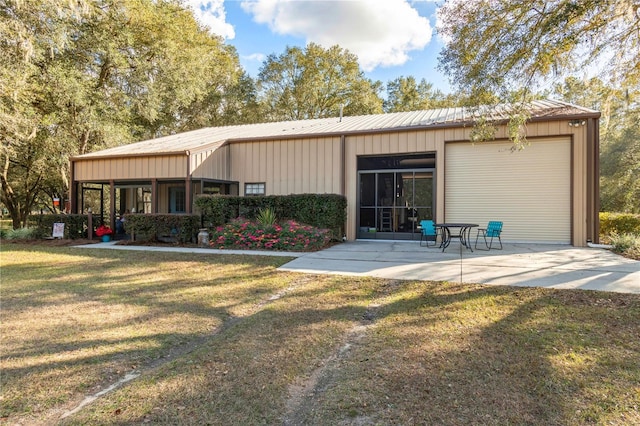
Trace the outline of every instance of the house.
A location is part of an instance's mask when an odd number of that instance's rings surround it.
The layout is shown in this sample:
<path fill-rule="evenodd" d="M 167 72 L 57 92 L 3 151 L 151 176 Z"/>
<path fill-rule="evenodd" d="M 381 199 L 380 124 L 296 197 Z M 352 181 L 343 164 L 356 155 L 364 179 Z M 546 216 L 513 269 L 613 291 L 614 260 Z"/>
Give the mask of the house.
<path fill-rule="evenodd" d="M 418 222 L 423 219 L 452 222 L 460 221 L 485 224 L 490 220 L 504 221 L 503 239 L 509 241 L 570 244 L 581 246 L 598 241 L 599 112 L 559 101 L 533 101 L 528 107 L 530 118 L 526 126 L 527 147 L 515 151 L 507 136 L 508 105 L 492 107 L 482 113 L 497 123 L 496 139 L 490 142 L 470 143 L 470 136 L 476 111 L 458 108 L 206 128 L 118 147 L 71 158 L 71 204 L 74 213 L 85 212 L 89 200 L 101 199 L 100 204 L 112 223 L 121 211 L 153 213 L 190 213 L 197 194 L 271 195 L 305 193 L 335 193 L 347 196 L 348 218 L 345 226 L 347 239 L 419 239 Z"/>

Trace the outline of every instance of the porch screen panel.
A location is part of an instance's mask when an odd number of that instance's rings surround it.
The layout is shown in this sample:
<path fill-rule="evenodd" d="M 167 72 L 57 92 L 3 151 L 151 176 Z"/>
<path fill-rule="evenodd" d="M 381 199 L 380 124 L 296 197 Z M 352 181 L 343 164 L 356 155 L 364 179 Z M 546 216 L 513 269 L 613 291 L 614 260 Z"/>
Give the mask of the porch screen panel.
<path fill-rule="evenodd" d="M 572 231 L 571 194 L 571 142 L 569 138 L 560 139 L 530 140 L 530 144 L 520 151 L 511 151 L 512 144 L 508 142 L 471 144 L 467 143 L 447 143 L 445 159 L 445 221 L 450 222 L 468 222 L 486 225 L 489 220 L 504 221 L 503 240 L 530 242 L 570 243 Z"/>

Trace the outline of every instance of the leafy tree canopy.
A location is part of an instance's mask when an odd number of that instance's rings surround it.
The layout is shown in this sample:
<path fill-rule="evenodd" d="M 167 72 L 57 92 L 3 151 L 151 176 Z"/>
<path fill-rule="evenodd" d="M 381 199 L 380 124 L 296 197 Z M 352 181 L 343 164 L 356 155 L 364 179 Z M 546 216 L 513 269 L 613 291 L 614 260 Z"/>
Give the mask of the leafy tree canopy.
<path fill-rule="evenodd" d="M 452 95 L 446 95 L 439 90 L 435 90 L 432 84 L 423 79 L 419 82 L 412 76 L 405 77 L 401 76 L 387 83 L 386 90 L 387 94 L 387 98 L 384 102 L 384 108 L 385 112 L 398 112 L 422 110 L 454 106 L 457 102 L 457 98 Z"/>
<path fill-rule="evenodd" d="M 382 100 L 377 94 L 381 87 L 381 83 L 366 79 L 358 64 L 356 56 L 336 45 L 327 49 L 311 42 L 303 49 L 296 47 L 289 47 L 280 55 L 270 54 L 259 71 L 258 84 L 261 91 L 261 97 L 265 104 L 268 120 L 294 120 L 337 116 L 342 106 L 344 115 L 356 115 L 382 112 Z"/>
<path fill-rule="evenodd" d="M 244 100 L 256 93 L 242 71 L 235 50 L 199 26 L 192 14 L 177 0 L 119 0 L 75 1 L 33 0 L 27 1 L 9 0 L 0 4 L 0 130 L 1 201 L 11 213 L 15 227 L 26 224 L 26 219 L 39 197 L 45 194 L 61 197 L 68 189 L 69 157 L 98 149 L 199 127 L 239 121 L 245 106 Z"/>
<path fill-rule="evenodd" d="M 606 83 L 597 78 L 584 80 L 569 76 L 562 84 L 555 84 L 553 93 L 565 101 L 581 105 L 601 111 L 600 128 L 600 162 L 601 206 L 602 211 L 640 213 L 640 143 L 640 102 L 640 93 L 624 90 Z"/>
<path fill-rule="evenodd" d="M 509 93 L 523 88 L 533 90 L 547 78 L 578 72 L 597 70 L 600 78 L 624 89 L 636 87 L 640 80 L 640 4 L 633 0 L 566 0 L 558 1 L 536 0 L 458 0 L 445 3 L 440 12 L 439 34 L 448 42 L 440 57 L 440 66 L 464 92 L 482 96 L 487 93 L 495 93 L 505 100 Z"/>

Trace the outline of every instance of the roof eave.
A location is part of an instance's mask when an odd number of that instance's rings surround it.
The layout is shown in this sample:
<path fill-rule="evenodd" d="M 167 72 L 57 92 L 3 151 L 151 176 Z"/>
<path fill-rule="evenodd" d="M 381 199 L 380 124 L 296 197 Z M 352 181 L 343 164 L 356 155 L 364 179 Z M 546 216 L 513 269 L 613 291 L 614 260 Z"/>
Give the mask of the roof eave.
<path fill-rule="evenodd" d="M 179 151 L 158 152 L 138 153 L 118 153 L 114 154 L 94 155 L 88 155 L 74 156 L 69 159 L 75 161 L 90 160 L 103 159 L 125 157 L 152 157 L 175 156 L 185 156 L 190 155 L 190 150 L 181 150 Z"/>

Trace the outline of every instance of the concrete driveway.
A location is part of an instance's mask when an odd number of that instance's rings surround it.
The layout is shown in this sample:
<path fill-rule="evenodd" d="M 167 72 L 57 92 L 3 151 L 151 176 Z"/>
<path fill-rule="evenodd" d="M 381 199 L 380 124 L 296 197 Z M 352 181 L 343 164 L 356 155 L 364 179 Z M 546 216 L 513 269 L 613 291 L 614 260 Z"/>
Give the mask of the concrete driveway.
<path fill-rule="evenodd" d="M 479 251 L 460 250 L 459 245 L 454 241 L 444 254 L 440 249 L 420 247 L 418 242 L 368 241 L 358 241 L 340 244 L 325 250 L 303 255 L 282 266 L 280 270 L 309 273 L 380 277 L 390 279 L 429 280 L 515 286 L 597 290 L 628 293 L 640 293 L 640 262 L 624 258 L 604 249 L 588 248 L 579 248 L 563 245 L 505 244 L 503 250 Z"/>

